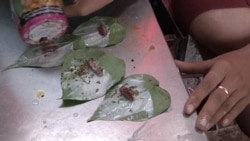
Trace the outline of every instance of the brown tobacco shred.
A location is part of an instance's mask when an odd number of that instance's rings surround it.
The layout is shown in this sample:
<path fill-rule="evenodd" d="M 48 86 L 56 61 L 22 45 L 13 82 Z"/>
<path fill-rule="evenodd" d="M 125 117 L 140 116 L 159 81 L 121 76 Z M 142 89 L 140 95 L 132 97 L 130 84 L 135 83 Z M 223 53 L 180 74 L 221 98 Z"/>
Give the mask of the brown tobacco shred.
<path fill-rule="evenodd" d="M 100 35 L 105 36 L 108 34 L 108 31 L 106 27 L 103 23 L 100 23 L 98 27 L 98 30 Z"/>
<path fill-rule="evenodd" d="M 48 42 L 48 38 L 46 37 L 41 37 L 39 41 L 41 43 L 39 44 L 44 44 Z"/>
<path fill-rule="evenodd" d="M 96 65 L 93 58 L 90 58 L 90 59 L 86 61 L 81 65 L 79 67 L 75 73 L 76 75 L 80 77 L 84 75 L 89 74 L 88 69 L 89 67 L 92 71 L 93 69 L 93 72 L 99 76 L 101 76 L 103 73 L 103 68 L 100 67 Z M 90 75 L 89 79 L 90 78 L 94 77 L 94 74 L 90 74 Z M 96 83 L 100 84 L 102 82 L 98 81 Z M 71 72 L 73 72 L 73 69 L 70 69 Z"/>
<path fill-rule="evenodd" d="M 51 52 L 55 52 L 57 50 L 58 46 L 46 46 L 42 48 L 42 50 L 44 53 Z"/>
<path fill-rule="evenodd" d="M 92 70 L 99 76 L 101 76 L 103 73 L 103 68 L 96 65 L 93 58 L 90 58 L 87 62 L 88 67 Z"/>
<path fill-rule="evenodd" d="M 88 66 L 89 65 L 85 62 L 84 64 L 80 66 L 80 67 L 75 73 L 77 76 L 82 77 L 80 76 L 84 75 L 88 73 L 86 69 Z"/>
<path fill-rule="evenodd" d="M 134 101 L 134 96 L 138 95 L 139 93 L 135 88 L 137 87 L 135 86 L 126 87 L 125 85 L 123 86 L 119 89 L 119 90 L 122 96 L 123 96 L 130 101 Z"/>

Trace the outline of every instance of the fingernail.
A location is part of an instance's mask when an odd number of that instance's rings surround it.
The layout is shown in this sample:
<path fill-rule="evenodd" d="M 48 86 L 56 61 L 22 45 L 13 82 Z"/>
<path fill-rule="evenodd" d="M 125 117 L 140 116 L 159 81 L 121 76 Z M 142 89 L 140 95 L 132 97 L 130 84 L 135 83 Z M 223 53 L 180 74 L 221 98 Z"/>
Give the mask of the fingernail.
<path fill-rule="evenodd" d="M 209 125 L 208 126 L 207 116 L 205 116 L 201 118 L 199 122 L 199 124 L 201 128 L 206 130 L 207 129 Z"/>
<path fill-rule="evenodd" d="M 194 110 L 194 106 L 191 104 L 190 103 L 187 107 L 186 112 L 187 114 L 191 114 Z"/>
<path fill-rule="evenodd" d="M 210 123 L 207 123 L 206 128 L 206 130 L 208 130 L 212 127 L 210 127 Z"/>
<path fill-rule="evenodd" d="M 222 124 L 224 127 L 229 125 L 229 121 L 230 120 L 226 119 L 224 120 L 223 120 Z"/>
<path fill-rule="evenodd" d="M 190 87 L 186 88 L 188 89 L 188 94 L 191 95 L 193 94 L 194 90 L 194 89 Z"/>

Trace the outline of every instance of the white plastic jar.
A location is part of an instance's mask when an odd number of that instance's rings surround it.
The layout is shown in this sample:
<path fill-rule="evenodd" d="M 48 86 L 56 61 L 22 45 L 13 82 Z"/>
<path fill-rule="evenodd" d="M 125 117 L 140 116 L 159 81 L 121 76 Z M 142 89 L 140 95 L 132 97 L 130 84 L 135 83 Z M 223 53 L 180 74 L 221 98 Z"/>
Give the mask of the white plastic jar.
<path fill-rule="evenodd" d="M 67 31 L 68 25 L 67 17 L 66 17 L 62 8 L 63 4 L 61 0 L 10 0 L 10 3 L 14 18 L 17 23 L 19 32 L 20 32 L 21 38 L 28 44 L 36 45 L 41 44 L 45 44 L 53 41 L 54 40 L 59 38 Z"/>

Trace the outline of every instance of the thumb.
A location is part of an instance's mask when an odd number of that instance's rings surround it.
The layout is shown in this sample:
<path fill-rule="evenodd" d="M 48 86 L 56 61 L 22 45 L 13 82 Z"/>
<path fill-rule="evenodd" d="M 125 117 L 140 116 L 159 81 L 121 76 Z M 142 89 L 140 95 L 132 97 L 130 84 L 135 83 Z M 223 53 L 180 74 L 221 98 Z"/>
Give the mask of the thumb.
<path fill-rule="evenodd" d="M 199 61 L 197 62 L 185 62 L 177 60 L 175 60 L 175 62 L 180 71 L 184 73 L 198 74 L 199 72 L 200 74 L 207 73 L 209 71 L 212 66 L 214 62 L 214 60 Z"/>
<path fill-rule="evenodd" d="M 88 14 L 84 12 L 84 10 L 85 12 L 84 7 L 81 7 L 77 4 L 72 4 L 70 5 L 65 5 L 64 8 L 63 7 L 66 16 L 69 17 L 84 16 Z"/>

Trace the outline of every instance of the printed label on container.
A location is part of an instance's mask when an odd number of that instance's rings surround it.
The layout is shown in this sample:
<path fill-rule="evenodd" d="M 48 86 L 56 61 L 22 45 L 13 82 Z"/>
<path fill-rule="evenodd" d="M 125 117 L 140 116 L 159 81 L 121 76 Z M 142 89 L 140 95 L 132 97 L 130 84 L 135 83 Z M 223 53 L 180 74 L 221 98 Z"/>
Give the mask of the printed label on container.
<path fill-rule="evenodd" d="M 55 39 L 60 37 L 66 30 L 68 26 L 67 19 L 63 12 L 62 5 L 63 4 L 61 0 L 10 0 L 11 7 L 15 21 L 17 22 L 19 29 L 19 31 L 24 41 L 30 44 L 40 44 L 47 43 Z M 53 29 L 56 29 L 56 33 L 55 30 Z"/>

